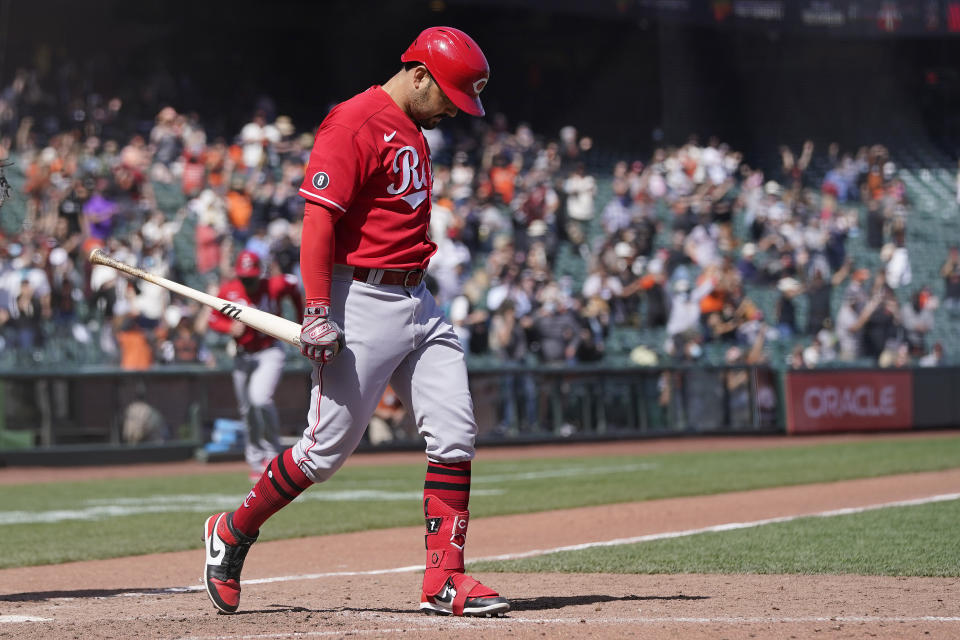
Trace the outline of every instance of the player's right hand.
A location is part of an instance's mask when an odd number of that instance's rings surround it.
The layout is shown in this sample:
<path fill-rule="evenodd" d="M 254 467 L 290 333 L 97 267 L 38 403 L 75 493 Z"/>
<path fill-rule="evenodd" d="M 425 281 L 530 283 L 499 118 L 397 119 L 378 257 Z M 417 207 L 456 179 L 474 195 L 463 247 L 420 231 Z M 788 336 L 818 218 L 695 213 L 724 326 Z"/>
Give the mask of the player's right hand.
<path fill-rule="evenodd" d="M 335 321 L 329 318 L 329 306 L 320 305 L 320 306 L 307 307 L 304 311 L 300 341 L 301 345 L 300 349 L 302 354 L 317 363 L 325 363 L 330 361 L 344 349 L 344 339 L 342 330 Z"/>

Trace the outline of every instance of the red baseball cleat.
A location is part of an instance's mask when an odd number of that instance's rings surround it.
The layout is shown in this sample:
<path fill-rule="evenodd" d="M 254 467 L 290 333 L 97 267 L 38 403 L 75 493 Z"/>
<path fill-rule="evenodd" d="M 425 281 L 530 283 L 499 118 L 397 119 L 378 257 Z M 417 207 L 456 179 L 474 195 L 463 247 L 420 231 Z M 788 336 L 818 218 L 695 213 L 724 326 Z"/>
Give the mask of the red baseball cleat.
<path fill-rule="evenodd" d="M 491 617 L 497 617 L 509 611 L 510 605 L 506 599 L 483 585 L 473 578 L 462 573 L 455 573 L 449 576 L 440 592 L 432 596 L 422 593 L 420 608 L 426 613 L 460 615 L 464 616 Z M 466 595 L 458 599 L 458 591 Z"/>
<path fill-rule="evenodd" d="M 465 573 L 463 555 L 470 512 L 454 510 L 437 497 L 430 495 L 424 497 L 424 511 L 426 522 L 425 544 L 427 553 L 420 608 L 426 613 L 449 614 L 457 616 L 499 616 L 510 610 L 509 601 Z"/>
<path fill-rule="evenodd" d="M 256 541 L 257 536 L 247 536 L 234 529 L 232 522 L 232 513 L 225 512 L 209 517 L 205 523 L 204 536 L 206 555 L 204 580 L 208 596 L 216 608 L 223 613 L 234 613 L 238 607 L 241 588 L 240 577 L 244 561 L 251 544 Z"/>

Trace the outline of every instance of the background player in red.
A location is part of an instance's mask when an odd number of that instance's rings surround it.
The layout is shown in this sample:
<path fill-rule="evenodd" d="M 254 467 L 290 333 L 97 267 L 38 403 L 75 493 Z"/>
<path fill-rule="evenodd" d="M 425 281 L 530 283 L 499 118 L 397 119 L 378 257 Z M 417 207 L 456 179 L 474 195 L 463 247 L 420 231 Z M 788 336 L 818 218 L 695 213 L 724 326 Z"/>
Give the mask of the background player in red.
<path fill-rule="evenodd" d="M 238 606 L 242 563 L 263 522 L 313 483 L 328 480 L 356 448 L 388 382 L 411 413 L 426 443 L 427 465 L 422 506 L 426 523 L 426 565 L 420 601 L 421 610 L 458 615 L 498 615 L 510 609 L 508 600 L 464 573 L 470 478 L 476 428 L 463 351 L 456 334 L 422 281 L 425 269 L 437 246 L 428 238 L 432 179 L 429 149 L 422 131 L 461 111 L 480 117 L 484 114 L 479 95 L 487 82 L 490 67 L 476 42 L 457 28 L 435 27 L 423 31 L 400 58 L 404 67 L 382 86 L 375 86 L 336 106 L 319 127 L 300 193 L 306 200 L 300 263 L 307 297 L 301 336 L 302 353 L 315 362 L 308 424 L 300 441 L 277 457 L 237 511 L 210 516 L 204 529 L 207 552 L 205 579 L 208 595 L 219 610 L 232 613 Z"/>
<path fill-rule="evenodd" d="M 280 448 L 278 437 L 279 419 L 273 396 L 284 366 L 285 354 L 275 339 L 256 331 L 214 309 L 210 315 L 209 328 L 233 336 L 236 347 L 233 375 L 234 387 L 240 415 L 246 431 L 245 458 L 251 469 L 251 480 L 256 482 L 271 461 L 278 455 Z M 238 254 L 235 265 L 235 278 L 224 283 L 218 293 L 218 297 L 280 315 L 284 299 L 289 299 L 299 315 L 302 308 L 302 298 L 295 277 L 278 274 L 268 278 L 261 277 L 262 267 L 259 255 L 246 249 Z"/>

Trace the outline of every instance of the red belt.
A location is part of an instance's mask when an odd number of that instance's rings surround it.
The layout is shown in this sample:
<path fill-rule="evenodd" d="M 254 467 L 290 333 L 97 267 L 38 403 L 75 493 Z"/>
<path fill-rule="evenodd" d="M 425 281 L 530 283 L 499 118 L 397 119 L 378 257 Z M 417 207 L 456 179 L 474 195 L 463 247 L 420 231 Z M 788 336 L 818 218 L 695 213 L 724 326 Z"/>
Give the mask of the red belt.
<path fill-rule="evenodd" d="M 424 269 L 404 270 L 380 269 L 353 267 L 352 279 L 370 284 L 399 285 L 406 287 L 414 287 L 420 284 L 425 274 Z"/>

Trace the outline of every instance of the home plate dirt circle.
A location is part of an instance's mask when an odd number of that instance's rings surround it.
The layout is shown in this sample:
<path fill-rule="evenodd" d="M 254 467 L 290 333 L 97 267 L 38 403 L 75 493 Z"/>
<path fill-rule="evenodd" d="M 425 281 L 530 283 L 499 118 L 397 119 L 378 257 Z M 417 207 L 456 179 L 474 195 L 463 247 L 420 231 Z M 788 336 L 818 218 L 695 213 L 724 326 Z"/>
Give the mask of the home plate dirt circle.
<path fill-rule="evenodd" d="M 454 618 L 422 615 L 417 609 L 423 549 L 420 526 L 257 544 L 248 557 L 240 612 L 229 616 L 215 613 L 200 584 L 203 550 L 0 571 L 0 638 L 188 638 L 198 640 L 292 638 L 558 638 L 955 638 L 960 637 L 960 579 L 844 576 L 547 574 L 480 574 L 476 576 L 511 599 L 513 608 L 505 618 Z M 672 499 L 472 520 L 468 559 L 540 551 L 565 546 L 702 529 L 729 523 L 746 523 L 960 493 L 960 469 L 701 497 Z M 638 443 L 636 454 L 652 453 L 650 443 Z M 624 454 L 624 443 L 617 443 L 617 453 Z M 581 455 L 568 447 L 563 455 Z"/>

